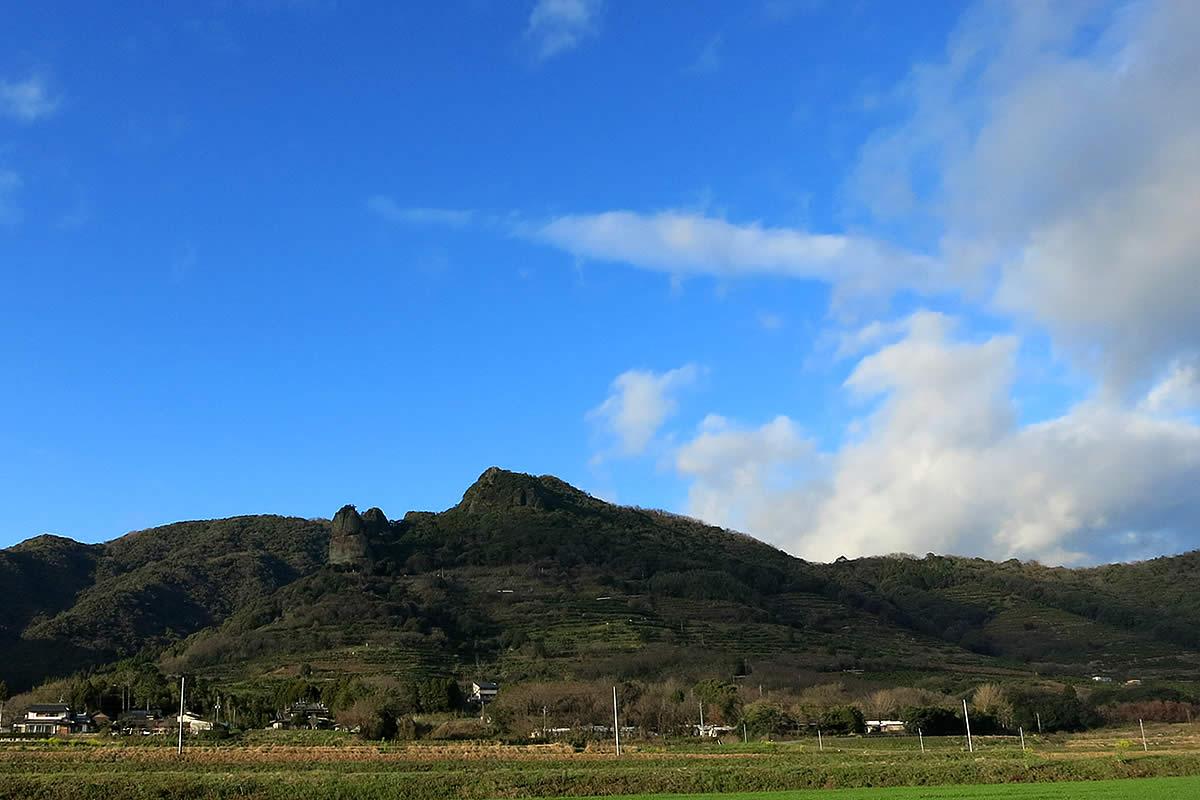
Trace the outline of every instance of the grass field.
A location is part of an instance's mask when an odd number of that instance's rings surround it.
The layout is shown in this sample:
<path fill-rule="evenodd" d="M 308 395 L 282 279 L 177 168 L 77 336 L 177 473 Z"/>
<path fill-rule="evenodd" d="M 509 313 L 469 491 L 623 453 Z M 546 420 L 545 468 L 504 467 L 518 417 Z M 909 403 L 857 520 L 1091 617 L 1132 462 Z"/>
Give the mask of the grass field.
<path fill-rule="evenodd" d="M 880 788 L 833 790 L 820 793 L 821 800 L 953 800 L 959 798 L 970 800 L 1082 800 L 1189 800 L 1200 796 L 1200 778 L 1148 778 L 1150 779 L 1042 784 Z M 785 791 L 697 795 L 633 795 L 606 798 L 606 800 L 812 800 L 812 791 L 789 792 Z"/>
<path fill-rule="evenodd" d="M 257 800 L 307 800 L 326 797 L 353 800 L 436 800 L 623 796 L 662 799 L 723 792 L 722 800 L 785 800 L 813 796 L 795 790 L 827 789 L 819 797 L 907 800 L 918 798 L 1136 798 L 1140 800 L 1200 797 L 1200 738 L 1187 726 L 1157 726 L 1151 732 L 1151 753 L 1131 744 L 1129 731 L 1062 737 L 1031 737 L 1032 751 L 1023 751 L 1007 737 L 982 738 L 972 754 L 957 737 L 930 738 L 924 754 L 910 737 L 828 739 L 823 751 L 810 741 L 777 744 L 701 745 L 695 741 L 670 747 L 634 745 L 619 757 L 604 746 L 580 753 L 565 745 L 405 744 L 368 745 L 351 738 L 322 737 L 307 743 L 266 736 L 225 746 L 191 746 L 179 757 L 172 747 L 122 744 L 104 740 L 7 744 L 0 747 L 0 798 L 47 800 L 250 798 Z"/>

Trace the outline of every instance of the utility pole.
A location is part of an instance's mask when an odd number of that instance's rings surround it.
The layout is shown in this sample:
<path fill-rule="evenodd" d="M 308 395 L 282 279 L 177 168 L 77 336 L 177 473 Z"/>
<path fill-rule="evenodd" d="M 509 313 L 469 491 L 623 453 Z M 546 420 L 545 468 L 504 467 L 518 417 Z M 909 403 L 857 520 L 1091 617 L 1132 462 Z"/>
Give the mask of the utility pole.
<path fill-rule="evenodd" d="M 547 726 L 546 722 L 547 712 L 547 708 L 544 704 L 543 709 L 543 718 L 542 737 L 544 740 L 547 736 Z"/>
<path fill-rule="evenodd" d="M 1148 752 L 1148 748 L 1144 726 L 1142 719 L 1139 719 L 1139 724 L 1141 731 L 1141 735 L 1145 752 Z"/>
<path fill-rule="evenodd" d="M 817 729 L 819 746 L 819 750 L 823 751 L 823 740 L 820 728 L 818 727 Z"/>
<path fill-rule="evenodd" d="M 617 696 L 616 687 L 613 685 L 613 699 L 614 721 L 614 733 L 616 749 L 616 756 L 620 756 L 619 720 L 618 715 Z"/>
<path fill-rule="evenodd" d="M 180 707 L 178 721 L 178 754 L 182 756 L 183 738 L 183 726 L 185 677 L 181 675 L 180 692 Z"/>
<path fill-rule="evenodd" d="M 925 747 L 923 741 L 923 732 L 919 727 L 918 732 L 920 745 L 922 754 L 925 754 Z"/>
<path fill-rule="evenodd" d="M 967 740 L 969 751 L 973 753 L 973 743 L 971 733 L 966 698 L 963 699 L 964 718 L 966 725 Z"/>
<path fill-rule="evenodd" d="M 1024 737 L 1023 732 L 1023 728 L 1019 728 L 1019 732 L 1021 744 L 1021 748 L 1024 754 L 1026 749 Z"/>
<path fill-rule="evenodd" d="M 1038 730 L 1039 735 L 1042 734 L 1042 723 L 1040 717 L 1040 712 L 1035 712 L 1035 714 Z"/>
<path fill-rule="evenodd" d="M 702 737 L 704 734 L 704 728 L 703 705 L 702 699 L 699 704 L 699 716 L 700 720 L 699 727 L 699 732 Z"/>
<path fill-rule="evenodd" d="M 748 738 L 747 727 L 745 721 L 743 723 L 743 733 L 744 743 L 748 743 Z"/>

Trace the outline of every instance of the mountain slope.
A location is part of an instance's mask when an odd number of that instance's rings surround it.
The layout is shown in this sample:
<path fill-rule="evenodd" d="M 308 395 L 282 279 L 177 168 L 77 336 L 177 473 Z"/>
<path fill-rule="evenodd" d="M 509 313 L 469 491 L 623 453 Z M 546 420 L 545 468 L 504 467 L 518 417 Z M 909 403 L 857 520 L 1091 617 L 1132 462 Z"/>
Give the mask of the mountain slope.
<path fill-rule="evenodd" d="M 0 589 L 6 610 L 0 629 L 0 661 L 14 665 L 4 670 L 18 687 L 45 677 L 117 659 L 220 622 L 236 609 L 322 566 L 328 542 L 328 523 L 269 516 L 180 523 L 133 533 L 101 545 L 83 545 L 55 537 L 40 537 L 0 552 Z"/>
<path fill-rule="evenodd" d="M 0 675 L 18 686 L 148 648 L 160 649 L 164 670 L 198 672 L 226 682 L 290 674 L 303 662 L 328 675 L 492 675 L 505 679 L 736 673 L 752 662 L 787 669 L 898 671 L 1008 671 L 1193 676 L 1200 671 L 1200 607 L 1189 590 L 1200 571 L 1200 553 L 1082 571 L 950 557 L 886 557 L 814 565 L 754 539 L 673 514 L 606 504 L 550 476 L 534 477 L 491 468 L 465 492 L 461 503 L 441 513 L 411 512 L 392 522 L 378 508 L 361 515 L 348 505 L 329 522 L 280 517 L 247 517 L 164 526 L 91 547 L 44 536 L 0 553 L 0 600 L 12 603 L 0 630 L 0 664 L 23 664 Z M 49 575 L 70 573 L 73 580 L 40 596 L 31 591 Z M 1155 582 L 1172 586 L 1148 601 L 1144 587 Z"/>

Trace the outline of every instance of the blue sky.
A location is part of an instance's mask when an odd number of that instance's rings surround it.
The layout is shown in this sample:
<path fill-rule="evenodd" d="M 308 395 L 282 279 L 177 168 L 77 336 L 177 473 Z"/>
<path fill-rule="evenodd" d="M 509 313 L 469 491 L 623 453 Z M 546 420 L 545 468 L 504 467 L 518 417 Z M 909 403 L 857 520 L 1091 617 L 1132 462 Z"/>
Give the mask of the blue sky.
<path fill-rule="evenodd" d="M 682 512 L 748 532 L 803 557 L 937 551 L 1074 564 L 1144 557 L 1198 547 L 1200 280 L 1200 130 L 1198 10 L 1191 2 L 839 4 L 812 0 L 694 4 L 685 15 L 667 5 L 598 0 L 413 4 L 264 0 L 96 8 L 34 3 L 11 9 L 0 32 L 0 362 L 9 380 L 0 407 L 0 546 L 48 531 L 91 542 L 174 520 L 256 513 L 328 516 L 345 502 L 402 512 L 449 507 L 488 465 L 556 475 L 609 500 Z"/>

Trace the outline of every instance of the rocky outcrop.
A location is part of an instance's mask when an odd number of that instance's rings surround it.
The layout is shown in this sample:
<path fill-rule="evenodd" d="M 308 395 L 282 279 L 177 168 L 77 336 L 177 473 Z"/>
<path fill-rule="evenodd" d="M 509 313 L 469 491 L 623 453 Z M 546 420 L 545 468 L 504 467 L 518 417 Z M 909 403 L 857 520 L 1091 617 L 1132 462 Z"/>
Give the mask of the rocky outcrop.
<path fill-rule="evenodd" d="M 369 529 L 378 524 L 372 512 L 377 512 L 386 524 L 386 517 L 377 509 L 373 509 L 367 513 L 372 516 L 371 522 L 367 522 L 357 511 L 354 505 L 346 505 L 341 508 L 334 517 L 331 524 L 331 536 L 328 563 L 333 564 L 361 567 L 369 563 L 370 555 Z"/>
<path fill-rule="evenodd" d="M 524 507 L 536 510 L 550 509 L 559 506 L 560 495 L 544 485 L 541 479 L 531 475 L 506 471 L 492 466 L 467 490 L 457 508 L 472 513 L 479 513 Z"/>
<path fill-rule="evenodd" d="M 369 537 L 387 532 L 390 528 L 391 524 L 382 510 L 377 507 L 373 507 L 360 516 L 365 532 Z"/>

